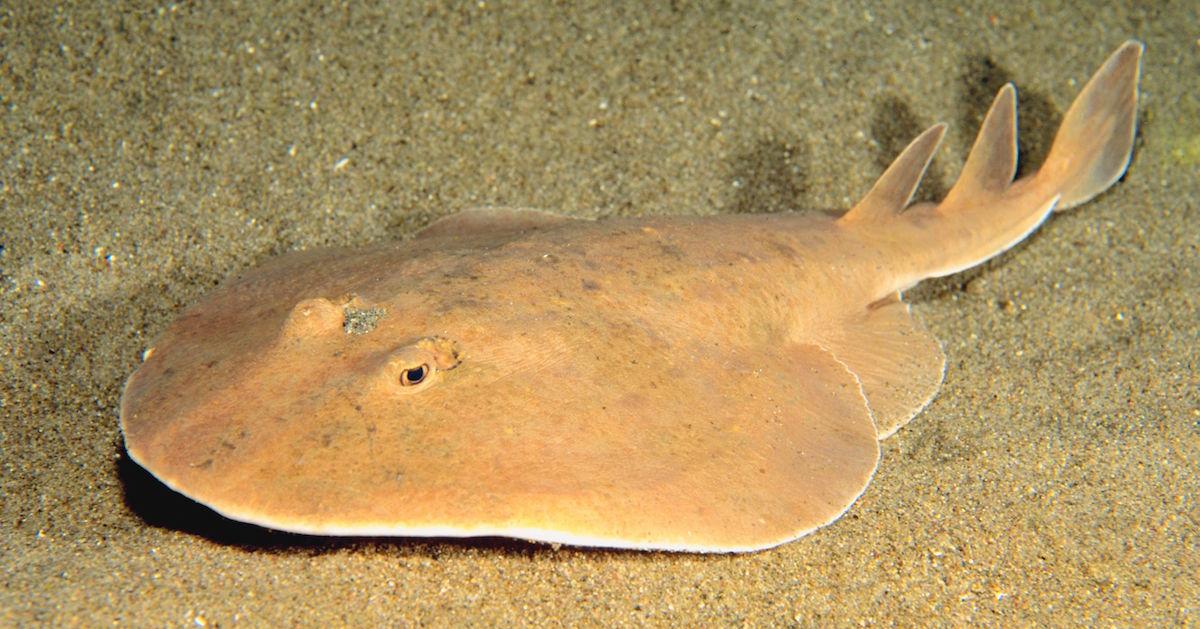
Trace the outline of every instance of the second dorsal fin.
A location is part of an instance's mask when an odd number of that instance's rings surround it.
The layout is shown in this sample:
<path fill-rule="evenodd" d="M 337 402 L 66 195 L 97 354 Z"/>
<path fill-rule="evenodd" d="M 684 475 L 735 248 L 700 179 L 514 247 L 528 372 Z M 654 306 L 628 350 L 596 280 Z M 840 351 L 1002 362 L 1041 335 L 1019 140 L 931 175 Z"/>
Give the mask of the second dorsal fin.
<path fill-rule="evenodd" d="M 1002 193 L 1011 185 L 1016 171 L 1018 155 L 1016 122 L 1017 124 L 1016 93 L 1014 86 L 1010 83 L 1002 87 L 995 98 L 986 116 L 958 179 L 939 207 L 947 212 Z"/>
<path fill-rule="evenodd" d="M 946 128 L 945 124 L 938 124 L 928 129 L 911 142 L 891 164 L 863 199 L 845 214 L 840 220 L 844 222 L 866 222 L 890 218 L 905 208 L 909 203 L 933 155 L 940 144 Z"/>

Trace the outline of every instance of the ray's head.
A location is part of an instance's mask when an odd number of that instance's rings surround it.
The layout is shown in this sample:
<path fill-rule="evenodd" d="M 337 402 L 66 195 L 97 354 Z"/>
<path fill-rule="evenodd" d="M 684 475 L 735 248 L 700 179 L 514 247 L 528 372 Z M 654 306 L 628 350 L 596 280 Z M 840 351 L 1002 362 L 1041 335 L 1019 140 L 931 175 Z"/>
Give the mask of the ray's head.
<path fill-rule="evenodd" d="M 122 401 L 122 426 L 129 455 L 169 486 L 231 517 L 278 528 L 310 532 L 352 532 L 357 525 L 376 521 L 368 513 L 384 512 L 379 499 L 422 473 L 410 463 L 448 443 L 429 427 L 456 413 L 458 405 L 446 390 L 461 375 L 470 375 L 462 339 L 479 333 L 455 323 L 459 318 L 434 316 L 438 305 L 420 297 L 380 306 L 353 295 L 306 297 L 274 308 L 255 300 L 237 301 L 237 290 L 223 289 L 189 310 L 146 352 L 144 362 L 127 384 Z"/>
<path fill-rule="evenodd" d="M 344 356 L 351 362 L 345 366 L 351 382 L 344 383 L 365 393 L 384 396 L 415 394 L 428 388 L 441 379 L 443 373 L 454 369 L 462 363 L 460 345 L 453 339 L 441 336 L 421 336 L 422 326 L 403 326 L 403 320 L 388 320 L 388 309 L 381 307 L 367 307 L 356 297 L 342 298 L 340 305 L 326 298 L 304 299 L 293 308 L 283 324 L 274 351 L 290 359 L 307 354 L 309 361 L 320 363 L 336 362 Z M 384 331 L 375 332 L 385 321 Z"/>

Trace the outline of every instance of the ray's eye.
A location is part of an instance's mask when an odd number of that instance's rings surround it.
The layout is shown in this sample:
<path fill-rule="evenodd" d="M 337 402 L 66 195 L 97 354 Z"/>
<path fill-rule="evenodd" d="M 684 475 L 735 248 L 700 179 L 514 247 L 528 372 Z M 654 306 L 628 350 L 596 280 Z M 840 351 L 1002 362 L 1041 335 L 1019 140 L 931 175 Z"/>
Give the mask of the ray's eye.
<path fill-rule="evenodd" d="M 427 378 L 430 372 L 430 368 L 427 365 L 423 364 L 416 367 L 405 369 L 402 373 L 400 379 L 403 386 L 414 386 L 419 384 Z"/>

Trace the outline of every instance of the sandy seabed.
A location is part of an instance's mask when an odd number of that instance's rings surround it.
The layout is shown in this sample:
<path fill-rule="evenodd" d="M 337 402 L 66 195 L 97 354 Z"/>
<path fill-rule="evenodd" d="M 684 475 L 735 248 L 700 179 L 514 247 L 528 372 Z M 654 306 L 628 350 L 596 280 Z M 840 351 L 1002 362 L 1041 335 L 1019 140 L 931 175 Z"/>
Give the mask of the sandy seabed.
<path fill-rule="evenodd" d="M 35 624 L 674 624 L 1200 624 L 1200 379 L 1197 375 L 1200 301 L 1200 51 L 1195 7 L 1185 2 L 1110 4 L 960 2 L 765 6 L 757 3 L 641 8 L 635 2 L 524 11 L 482 1 L 457 7 L 284 3 L 69 5 L 17 2 L 0 7 L 0 457 L 2 463 L 0 625 Z M 845 518 L 800 541 L 750 555 L 714 556 L 562 549 L 503 540 L 357 540 L 296 537 L 230 522 L 168 491 L 124 457 L 116 419 L 120 390 L 143 350 L 179 311 L 225 276 L 289 249 L 401 238 L 442 213 L 480 204 L 531 206 L 588 216 L 845 208 L 864 192 L 891 157 L 925 126 L 947 120 L 952 128 L 920 195 L 933 198 L 949 189 L 994 91 L 1010 79 L 1020 87 L 1023 156 L 1038 162 L 1068 104 L 1105 56 L 1130 36 L 1145 42 L 1140 135 L 1126 179 L 1087 206 L 1056 216 L 1023 245 L 980 268 L 919 286 L 908 297 L 949 355 L 946 385 L 926 412 L 886 443 L 877 478 Z"/>

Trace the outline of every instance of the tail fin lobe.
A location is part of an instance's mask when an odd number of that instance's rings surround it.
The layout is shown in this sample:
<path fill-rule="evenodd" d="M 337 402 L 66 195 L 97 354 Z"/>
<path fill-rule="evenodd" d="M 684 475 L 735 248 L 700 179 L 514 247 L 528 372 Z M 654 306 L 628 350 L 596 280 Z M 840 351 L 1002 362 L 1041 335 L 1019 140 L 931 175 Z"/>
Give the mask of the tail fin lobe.
<path fill-rule="evenodd" d="M 1057 209 L 1062 210 L 1079 205 L 1102 192 L 1123 175 L 1130 161 L 1136 126 L 1137 88 L 1143 44 L 1130 40 L 1117 49 L 1089 81 L 1070 107 L 1057 134 L 1045 163 L 1036 175 L 1037 180 L 1057 181 L 1062 197 Z"/>

